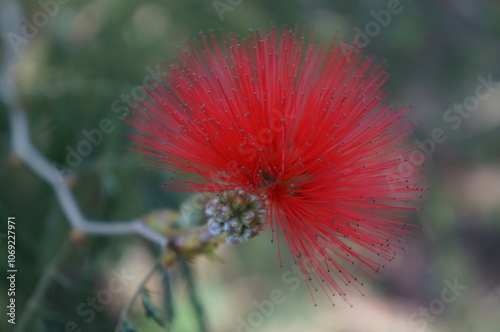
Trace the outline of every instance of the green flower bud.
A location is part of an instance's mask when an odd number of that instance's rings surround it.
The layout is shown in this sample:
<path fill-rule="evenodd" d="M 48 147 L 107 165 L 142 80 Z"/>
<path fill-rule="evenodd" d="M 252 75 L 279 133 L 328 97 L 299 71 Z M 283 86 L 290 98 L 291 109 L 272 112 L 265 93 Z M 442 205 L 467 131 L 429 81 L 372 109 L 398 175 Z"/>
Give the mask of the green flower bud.
<path fill-rule="evenodd" d="M 266 198 L 250 194 L 242 190 L 227 190 L 220 193 L 218 196 L 211 199 L 206 203 L 205 212 L 208 218 L 208 228 L 210 233 L 216 236 L 221 234 L 226 235 L 225 241 L 229 244 L 237 244 L 246 241 L 255 236 L 263 229 L 266 219 Z"/>

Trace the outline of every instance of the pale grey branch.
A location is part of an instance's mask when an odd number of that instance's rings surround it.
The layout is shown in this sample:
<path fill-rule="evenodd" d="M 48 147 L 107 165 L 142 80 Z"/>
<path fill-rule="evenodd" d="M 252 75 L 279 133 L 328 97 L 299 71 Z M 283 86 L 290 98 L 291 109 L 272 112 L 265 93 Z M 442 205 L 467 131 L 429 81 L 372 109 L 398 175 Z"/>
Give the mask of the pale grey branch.
<path fill-rule="evenodd" d="M 168 239 L 150 228 L 140 220 L 123 222 L 88 221 L 83 215 L 66 181 L 59 174 L 57 169 L 38 150 L 32 143 L 29 134 L 28 120 L 25 111 L 19 101 L 19 92 L 13 81 L 13 70 L 22 54 L 22 50 L 14 49 L 9 40 L 9 34 L 15 33 L 20 35 L 22 11 L 19 4 L 16 0 L 0 0 L 0 30 L 2 34 L 4 55 L 0 65 L 0 97 L 7 109 L 10 123 L 11 150 L 35 173 L 50 184 L 54 191 L 63 212 L 72 227 L 86 234 L 101 235 L 111 235 L 136 234 L 162 247 L 167 245 Z"/>

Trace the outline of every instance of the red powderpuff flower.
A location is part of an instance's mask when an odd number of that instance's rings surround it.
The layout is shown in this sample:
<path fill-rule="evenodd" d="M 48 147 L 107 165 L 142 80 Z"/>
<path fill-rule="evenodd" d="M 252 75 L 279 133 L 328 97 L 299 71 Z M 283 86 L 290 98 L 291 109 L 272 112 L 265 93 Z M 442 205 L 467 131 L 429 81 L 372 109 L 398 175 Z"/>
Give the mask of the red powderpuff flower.
<path fill-rule="evenodd" d="M 391 260 L 400 246 L 402 233 L 408 233 L 406 210 L 414 210 L 420 196 L 422 154 L 405 144 L 412 130 L 412 125 L 404 116 L 408 109 L 393 111 L 383 102 L 388 93 L 381 89 L 387 78 L 383 67 L 370 59 L 362 58 L 358 49 L 345 43 L 315 44 L 312 37 L 306 42 L 302 32 L 272 29 L 263 33 L 252 30 L 245 39 L 231 33 L 220 40 L 212 33 L 208 35 L 201 34 L 201 42 L 190 43 L 187 50 L 178 50 L 179 57 L 162 75 L 164 82 L 144 90 L 150 98 L 142 100 L 129 121 L 141 134 L 131 136 L 140 152 L 176 175 L 164 185 L 170 189 L 221 193 L 228 190 L 265 198 L 267 206 L 266 221 L 273 231 L 280 231 L 306 278 L 308 287 L 316 283 L 329 294 L 345 296 L 343 286 L 353 282 L 356 286 L 361 284 L 354 275 L 358 273 L 369 278 L 376 278 L 384 260 Z"/>

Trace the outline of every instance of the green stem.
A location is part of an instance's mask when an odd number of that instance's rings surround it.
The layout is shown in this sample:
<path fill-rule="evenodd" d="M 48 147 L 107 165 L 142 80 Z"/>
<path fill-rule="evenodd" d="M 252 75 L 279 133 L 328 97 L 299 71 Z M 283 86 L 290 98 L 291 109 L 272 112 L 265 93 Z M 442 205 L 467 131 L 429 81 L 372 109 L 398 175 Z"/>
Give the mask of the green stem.
<path fill-rule="evenodd" d="M 195 289 L 195 285 L 193 276 L 190 268 L 187 261 L 181 257 L 179 261 L 180 266 L 184 275 L 186 279 L 189 294 L 191 302 L 195 311 L 198 323 L 198 327 L 200 332 L 207 332 L 208 330 L 206 324 L 205 316 L 204 311 Z"/>
<path fill-rule="evenodd" d="M 150 271 L 139 285 L 131 300 L 129 302 L 127 306 L 123 309 L 119 320 L 117 325 L 115 329 L 115 332 L 120 332 L 121 322 L 126 321 L 128 317 L 127 317 L 129 312 L 133 305 L 136 301 L 141 293 L 144 289 L 147 283 L 158 269 L 160 268 L 160 264 L 156 263 Z"/>
<path fill-rule="evenodd" d="M 165 305 L 167 313 L 167 323 L 170 327 L 172 325 L 175 312 L 174 313 L 174 308 L 171 283 L 170 278 L 170 277 L 167 270 L 166 269 L 162 269 L 162 280 L 164 288 Z"/>

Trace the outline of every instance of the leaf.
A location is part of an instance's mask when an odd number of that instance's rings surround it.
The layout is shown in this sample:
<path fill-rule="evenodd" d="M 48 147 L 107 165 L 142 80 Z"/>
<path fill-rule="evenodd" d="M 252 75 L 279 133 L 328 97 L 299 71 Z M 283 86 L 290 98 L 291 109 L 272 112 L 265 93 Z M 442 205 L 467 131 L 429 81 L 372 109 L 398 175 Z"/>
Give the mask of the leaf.
<path fill-rule="evenodd" d="M 219 256 L 212 251 L 208 251 L 208 249 L 206 253 L 205 252 L 205 257 L 212 262 L 221 263 L 226 263 L 223 258 Z"/>
<path fill-rule="evenodd" d="M 166 321 L 165 319 L 160 312 L 160 310 L 151 302 L 151 298 L 146 290 L 144 290 L 141 294 L 141 299 L 144 307 L 146 311 L 146 315 L 148 318 L 152 318 L 156 323 L 162 327 L 166 327 Z"/>
<path fill-rule="evenodd" d="M 156 210 L 142 217 L 142 219 L 149 227 L 158 232 L 168 237 L 178 236 L 179 231 L 176 227 L 176 222 L 179 218 L 180 212 L 168 209 L 162 209 L 160 210 Z"/>
<path fill-rule="evenodd" d="M 120 331 L 121 332 L 139 332 L 132 324 L 126 321 L 123 321 Z"/>

